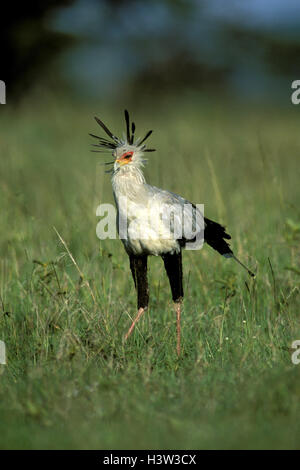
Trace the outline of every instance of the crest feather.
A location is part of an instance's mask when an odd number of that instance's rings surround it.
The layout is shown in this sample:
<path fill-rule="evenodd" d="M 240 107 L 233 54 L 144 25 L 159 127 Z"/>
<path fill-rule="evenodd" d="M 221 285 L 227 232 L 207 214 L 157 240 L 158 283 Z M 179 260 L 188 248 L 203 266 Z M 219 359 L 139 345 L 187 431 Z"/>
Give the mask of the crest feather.
<path fill-rule="evenodd" d="M 129 145 L 134 147 L 138 150 L 142 152 L 152 152 L 156 149 L 147 149 L 145 145 L 142 145 L 145 141 L 151 135 L 153 131 L 151 130 L 146 133 L 145 137 L 141 140 L 138 139 L 134 145 L 134 138 L 136 127 L 133 121 L 130 128 L 130 123 L 129 112 L 125 108 L 124 112 L 126 125 L 126 138 L 121 139 L 114 135 L 102 121 L 97 117 L 94 118 L 98 124 L 110 138 L 112 140 L 102 137 L 98 136 L 94 134 L 88 134 L 92 137 L 98 140 L 98 144 L 93 144 L 94 147 L 100 148 L 100 150 L 91 150 L 97 152 L 104 152 L 112 150 L 125 145 Z"/>

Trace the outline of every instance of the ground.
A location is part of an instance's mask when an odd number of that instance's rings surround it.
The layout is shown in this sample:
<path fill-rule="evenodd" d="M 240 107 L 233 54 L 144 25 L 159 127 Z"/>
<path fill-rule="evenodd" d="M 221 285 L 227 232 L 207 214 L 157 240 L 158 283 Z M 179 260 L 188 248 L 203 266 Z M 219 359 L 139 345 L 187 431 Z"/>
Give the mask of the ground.
<path fill-rule="evenodd" d="M 154 128 L 151 144 L 158 151 L 150 154 L 145 176 L 151 184 L 171 190 L 205 207 L 205 215 L 224 224 L 232 237 L 231 245 L 238 257 L 257 273 L 254 280 L 234 261 L 224 259 L 206 245 L 202 250 L 185 252 L 183 256 L 185 298 L 182 319 L 182 356 L 176 357 L 176 321 L 167 278 L 160 258 L 150 259 L 150 307 L 126 345 L 122 340 L 136 312 L 136 298 L 127 256 L 119 240 L 99 240 L 96 235 L 96 208 L 102 202 L 112 202 L 110 179 L 99 162 L 106 161 L 101 155 L 90 153 L 88 132 L 102 132 L 93 119 L 95 113 L 118 134 L 123 130 L 123 108 L 99 104 L 88 105 L 58 97 L 46 98 L 39 92 L 14 108 L 1 106 L 0 127 L 0 194 L 1 206 L 0 273 L 0 339 L 6 341 L 7 366 L 0 366 L 0 448 L 140 449 L 297 448 L 300 442 L 299 413 L 300 365 L 291 363 L 292 341 L 300 339 L 299 270 L 300 213 L 299 159 L 300 143 L 298 107 L 271 108 L 225 101 L 219 102 L 199 97 L 173 99 L 159 105 L 132 106 L 139 136 Z"/>

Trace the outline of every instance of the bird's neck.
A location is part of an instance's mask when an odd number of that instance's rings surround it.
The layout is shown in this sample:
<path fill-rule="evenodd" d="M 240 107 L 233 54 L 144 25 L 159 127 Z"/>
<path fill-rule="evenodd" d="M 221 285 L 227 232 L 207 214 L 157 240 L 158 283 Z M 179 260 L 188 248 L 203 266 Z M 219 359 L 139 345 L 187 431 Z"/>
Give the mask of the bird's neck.
<path fill-rule="evenodd" d="M 112 178 L 112 182 L 113 192 L 117 201 L 121 197 L 126 197 L 132 200 L 136 200 L 139 196 L 139 194 L 143 189 L 146 182 L 144 175 L 140 168 L 126 165 L 126 166 L 120 168 L 114 172 Z"/>

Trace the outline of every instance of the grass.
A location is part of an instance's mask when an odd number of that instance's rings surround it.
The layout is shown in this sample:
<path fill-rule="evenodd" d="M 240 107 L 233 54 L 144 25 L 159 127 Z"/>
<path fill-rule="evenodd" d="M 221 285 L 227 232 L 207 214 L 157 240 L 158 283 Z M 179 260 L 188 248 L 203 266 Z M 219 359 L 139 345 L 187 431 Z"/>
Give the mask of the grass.
<path fill-rule="evenodd" d="M 223 259 L 208 246 L 197 252 L 184 252 L 185 301 L 182 322 L 182 357 L 176 358 L 176 327 L 168 283 L 161 259 L 150 259 L 150 308 L 125 346 L 122 339 L 136 310 L 136 298 L 126 255 L 120 241 L 98 240 L 96 236 L 96 208 L 100 202 L 112 202 L 110 181 L 96 155 L 89 152 L 88 132 L 100 132 L 92 118 L 96 111 L 117 133 L 123 126 L 121 109 L 111 109 L 99 103 L 93 107 L 57 98 L 30 97 L 16 108 L 1 106 L 0 127 L 0 189 L 1 211 L 0 270 L 0 337 L 7 346 L 7 366 L 0 366 L 0 448 L 132 449 L 299 448 L 299 404 L 300 367 L 291 363 L 291 342 L 300 338 L 299 267 L 300 218 L 299 155 L 300 141 L 298 108 L 272 109 L 187 99 L 152 106 L 142 103 L 133 107 L 139 135 L 153 127 L 155 131 L 150 142 L 159 152 L 150 155 L 146 173 L 148 181 L 181 194 L 197 203 L 205 203 L 205 215 L 227 225 L 236 254 L 258 274 L 254 281 L 233 261 Z"/>

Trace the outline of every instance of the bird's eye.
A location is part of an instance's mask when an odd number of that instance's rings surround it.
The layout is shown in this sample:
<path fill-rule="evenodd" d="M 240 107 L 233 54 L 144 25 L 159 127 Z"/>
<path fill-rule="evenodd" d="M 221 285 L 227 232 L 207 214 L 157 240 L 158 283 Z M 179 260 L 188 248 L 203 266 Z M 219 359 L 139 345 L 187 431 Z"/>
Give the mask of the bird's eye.
<path fill-rule="evenodd" d="M 122 157 L 124 159 L 130 159 L 132 157 L 133 153 L 134 152 L 129 151 L 129 152 L 124 153 Z"/>

